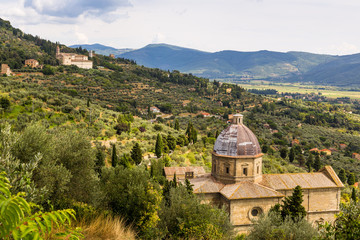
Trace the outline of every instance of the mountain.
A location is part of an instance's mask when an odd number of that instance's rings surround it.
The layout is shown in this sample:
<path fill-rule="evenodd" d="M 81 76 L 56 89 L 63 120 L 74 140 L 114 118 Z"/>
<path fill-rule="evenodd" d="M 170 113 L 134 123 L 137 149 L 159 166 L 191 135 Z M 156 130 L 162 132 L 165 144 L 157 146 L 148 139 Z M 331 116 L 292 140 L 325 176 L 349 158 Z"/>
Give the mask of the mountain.
<path fill-rule="evenodd" d="M 98 54 L 107 55 L 113 54 L 116 56 L 118 56 L 124 53 L 131 51 L 135 50 L 134 49 L 128 48 L 121 49 L 117 49 L 112 47 L 96 43 L 97 44 L 86 44 L 72 45 L 68 47 L 74 48 L 78 48 L 80 47 L 89 51 L 91 50 Z"/>
<path fill-rule="evenodd" d="M 360 54 L 342 56 L 338 56 L 291 51 L 285 53 L 265 50 L 252 52 L 244 52 L 227 50 L 216 52 L 208 52 L 166 44 L 150 44 L 142 48 L 134 50 L 129 48 L 119 49 L 99 44 L 91 44 L 93 45 L 82 44 L 70 46 L 76 48 L 80 47 L 105 55 L 114 54 L 115 56 L 134 60 L 140 65 L 152 68 L 158 68 L 164 70 L 177 70 L 187 73 L 191 73 L 197 76 L 213 79 L 220 79 L 224 81 L 233 82 L 248 80 L 262 80 L 292 82 L 305 82 L 317 84 L 330 85 L 345 87 L 360 87 Z"/>
<path fill-rule="evenodd" d="M 360 54 L 352 54 L 354 55 L 339 56 L 334 60 L 327 63 L 321 64 L 312 69 L 304 74 L 298 81 L 309 82 L 313 82 L 318 84 L 339 86 L 346 87 L 360 87 Z"/>

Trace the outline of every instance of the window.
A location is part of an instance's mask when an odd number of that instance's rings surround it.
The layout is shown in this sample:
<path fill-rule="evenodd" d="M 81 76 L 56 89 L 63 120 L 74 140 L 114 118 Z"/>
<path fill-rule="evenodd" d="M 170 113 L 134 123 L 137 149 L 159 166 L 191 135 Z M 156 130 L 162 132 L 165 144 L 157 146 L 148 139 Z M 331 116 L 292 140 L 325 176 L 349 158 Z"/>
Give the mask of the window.
<path fill-rule="evenodd" d="M 194 178 L 194 173 L 192 172 L 185 172 L 185 177 L 186 179 L 190 178 Z"/>
<path fill-rule="evenodd" d="M 249 213 L 250 217 L 249 215 L 250 219 L 253 219 L 259 217 L 263 212 L 263 210 L 259 207 L 255 207 L 251 209 Z"/>
<path fill-rule="evenodd" d="M 229 167 L 226 167 L 226 173 L 229 174 Z"/>
<path fill-rule="evenodd" d="M 247 168 L 245 166 L 243 169 L 243 175 L 246 176 L 247 176 Z"/>
<path fill-rule="evenodd" d="M 260 167 L 258 165 L 257 167 L 257 174 L 259 174 L 259 171 Z"/>

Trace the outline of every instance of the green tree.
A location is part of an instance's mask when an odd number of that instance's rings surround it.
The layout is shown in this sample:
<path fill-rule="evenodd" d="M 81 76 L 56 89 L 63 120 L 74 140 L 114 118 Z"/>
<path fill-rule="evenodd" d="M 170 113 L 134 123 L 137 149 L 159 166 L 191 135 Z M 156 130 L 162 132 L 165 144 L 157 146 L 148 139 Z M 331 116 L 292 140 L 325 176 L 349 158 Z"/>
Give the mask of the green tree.
<path fill-rule="evenodd" d="M 346 183 L 347 181 L 346 171 L 342 168 L 341 168 L 339 172 L 338 178 L 339 176 L 339 179 L 343 182 L 341 183 Z"/>
<path fill-rule="evenodd" d="M 7 110 L 9 109 L 11 104 L 10 100 L 6 97 L 1 97 L 0 100 L 0 106 L 6 110 Z"/>
<path fill-rule="evenodd" d="M 179 131 L 180 130 L 179 123 L 178 119 L 175 119 L 174 128 L 174 129 Z"/>
<path fill-rule="evenodd" d="M 133 162 L 137 165 L 139 165 L 142 161 L 142 154 L 141 149 L 139 143 L 136 142 L 133 147 L 131 153 L 131 158 Z"/>
<path fill-rule="evenodd" d="M 300 166 L 304 166 L 305 162 L 305 159 L 302 153 L 299 153 L 297 156 L 297 160 Z"/>
<path fill-rule="evenodd" d="M 54 75 L 55 73 L 55 72 L 54 68 L 49 65 L 45 65 L 43 68 L 42 73 L 45 75 Z"/>
<path fill-rule="evenodd" d="M 111 161 L 112 167 L 116 167 L 117 165 L 118 159 L 116 151 L 116 146 L 114 143 L 112 146 L 112 150 Z"/>
<path fill-rule="evenodd" d="M 106 156 L 102 148 L 100 147 L 102 146 L 97 146 L 96 149 L 96 155 L 95 166 L 94 168 L 96 172 L 100 175 L 101 174 L 101 170 L 105 165 L 105 158 Z"/>
<path fill-rule="evenodd" d="M 280 154 L 281 158 L 285 159 L 287 156 L 288 151 L 287 148 L 283 147 L 285 148 L 281 148 L 280 150 Z"/>
<path fill-rule="evenodd" d="M 300 239 L 298 240 L 307 239 L 318 239 L 317 237 L 319 236 L 318 232 L 312 225 L 304 219 L 295 222 L 289 217 L 284 220 L 279 212 L 273 211 L 269 211 L 268 214 L 261 215 L 258 219 L 255 219 L 249 234 L 246 238 L 248 240 L 277 240 Z"/>
<path fill-rule="evenodd" d="M 347 183 L 350 185 L 354 185 L 355 183 L 355 177 L 354 173 L 350 173 L 348 176 Z"/>
<path fill-rule="evenodd" d="M 289 154 L 289 161 L 292 163 L 294 161 L 295 157 L 295 152 L 293 148 L 291 148 Z"/>
<path fill-rule="evenodd" d="M 315 159 L 313 166 L 315 170 L 315 171 L 319 171 L 321 167 L 321 162 L 320 157 L 321 156 L 317 155 L 316 154 Z"/>
<path fill-rule="evenodd" d="M 163 239 L 230 239 L 233 235 L 232 224 L 231 226 L 227 212 L 222 209 L 217 208 L 207 204 L 202 204 L 200 200 L 194 194 L 190 194 L 185 186 L 181 185 L 176 188 L 172 188 L 168 191 L 169 193 L 168 204 L 163 200 L 159 213 L 160 221 L 157 226 L 158 233 L 156 238 Z"/>
<path fill-rule="evenodd" d="M 129 154 L 123 154 L 120 159 L 119 161 L 119 165 L 123 166 L 125 168 L 129 168 L 131 165 L 131 163 L 130 163 L 132 160 L 130 156 L 127 155 Z"/>
<path fill-rule="evenodd" d="M 143 166 L 136 166 L 132 168 L 124 168 L 120 165 L 115 168 L 107 168 L 103 170 L 101 182 L 105 195 L 105 205 L 116 214 L 124 216 L 128 224 L 133 224 L 140 233 L 141 235 L 145 235 L 149 231 L 154 228 L 159 220 L 158 213 L 162 197 L 161 196 L 161 191 L 159 186 L 150 176 L 149 172 L 145 170 Z"/>
<path fill-rule="evenodd" d="M 299 221 L 305 217 L 306 215 L 306 211 L 304 207 L 302 206 L 303 198 L 302 189 L 299 185 L 294 188 L 293 194 L 291 196 L 287 197 L 283 200 L 283 206 L 282 204 L 281 214 L 283 218 L 284 219 L 289 216 L 294 221 Z"/>
<path fill-rule="evenodd" d="M 164 145 L 163 147 L 163 142 L 162 138 L 160 134 L 158 134 L 157 137 L 155 147 L 155 154 L 159 159 L 161 156 L 163 151 Z"/>
<path fill-rule="evenodd" d="M 352 190 L 351 199 L 355 202 L 357 202 L 357 199 L 356 192 L 355 188 L 352 188 Z"/>
<path fill-rule="evenodd" d="M 173 151 L 174 149 L 175 151 L 176 144 L 176 140 L 170 133 L 167 137 L 167 145 L 169 148 L 169 149 Z"/>
<path fill-rule="evenodd" d="M 308 171 L 310 172 L 312 167 L 314 164 L 313 157 L 311 153 L 310 153 L 306 162 L 306 166 L 308 167 Z"/>

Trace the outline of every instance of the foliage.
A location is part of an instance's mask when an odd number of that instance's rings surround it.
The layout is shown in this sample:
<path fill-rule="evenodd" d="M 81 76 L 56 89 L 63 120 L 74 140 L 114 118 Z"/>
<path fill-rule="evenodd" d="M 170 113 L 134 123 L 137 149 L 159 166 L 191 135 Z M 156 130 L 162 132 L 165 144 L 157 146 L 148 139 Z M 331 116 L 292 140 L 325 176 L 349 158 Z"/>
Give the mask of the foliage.
<path fill-rule="evenodd" d="M 142 154 L 140 146 L 138 142 L 136 142 L 133 147 L 131 153 L 131 158 L 133 162 L 137 165 L 139 165 L 142 161 Z"/>
<path fill-rule="evenodd" d="M 317 231 L 313 228 L 311 224 L 304 219 L 297 221 L 293 221 L 290 216 L 283 220 L 282 216 L 278 212 L 270 211 L 268 214 L 259 216 L 259 219 L 255 220 L 251 230 L 249 234 L 246 239 L 249 240 L 286 240 L 291 239 L 295 240 L 312 239 L 316 238 L 318 235 Z"/>
<path fill-rule="evenodd" d="M 117 165 L 118 159 L 116 151 L 116 145 L 114 144 L 113 143 L 112 148 L 111 163 L 112 167 L 116 167 Z"/>
<path fill-rule="evenodd" d="M 181 185 L 176 187 L 173 186 L 169 192 L 168 204 L 164 200 L 159 213 L 160 221 L 157 227 L 157 236 L 168 239 L 227 239 L 231 237 L 233 233 L 232 231 L 232 227 L 229 221 L 228 214 L 222 209 L 215 208 L 205 204 L 201 204 L 200 200 L 194 195 L 188 192 L 185 186 Z"/>
<path fill-rule="evenodd" d="M 0 204 L 1 208 L 0 223 L 0 238 L 5 239 L 42 239 L 54 234 L 58 238 L 63 237 L 69 239 L 80 239 L 81 235 L 78 230 L 71 229 L 71 220 L 75 218 L 75 212 L 71 209 L 46 212 L 37 212 L 32 214 L 31 204 L 26 201 L 22 196 L 22 194 L 12 195 L 10 191 L 11 186 L 8 179 L 6 178 L 4 173 L 0 173 Z M 55 229 L 63 228 L 64 231 L 53 233 Z"/>
<path fill-rule="evenodd" d="M 291 196 L 287 197 L 283 200 L 283 204 L 281 206 L 281 216 L 285 219 L 290 216 L 292 220 L 296 222 L 296 221 L 300 221 L 302 219 L 306 216 L 306 211 L 304 207 L 302 206 L 303 198 L 302 190 L 300 186 L 296 186 L 294 189 L 293 193 Z"/>
<path fill-rule="evenodd" d="M 160 134 L 158 134 L 156 139 L 155 148 L 155 154 L 158 158 L 161 157 L 163 150 L 164 146 L 163 145 L 163 140 Z"/>
<path fill-rule="evenodd" d="M 102 188 L 105 194 L 105 202 L 106 207 L 116 214 L 123 216 L 128 224 L 134 224 L 134 227 L 142 234 L 146 234 L 151 228 L 155 227 L 159 219 L 158 213 L 157 212 L 160 206 L 161 196 L 159 187 L 151 178 L 149 172 L 145 170 L 143 166 L 138 166 L 131 168 L 124 168 L 120 165 L 115 168 L 108 168 L 103 170 L 101 182 L 102 182 Z"/>

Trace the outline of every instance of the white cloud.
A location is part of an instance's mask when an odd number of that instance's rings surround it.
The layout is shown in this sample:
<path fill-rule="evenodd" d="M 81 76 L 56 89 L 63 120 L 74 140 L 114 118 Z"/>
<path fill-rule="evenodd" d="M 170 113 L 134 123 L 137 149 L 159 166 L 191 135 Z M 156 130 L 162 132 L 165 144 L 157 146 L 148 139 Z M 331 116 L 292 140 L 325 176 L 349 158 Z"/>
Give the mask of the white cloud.
<path fill-rule="evenodd" d="M 339 44 L 332 44 L 319 49 L 318 50 L 317 52 L 320 53 L 325 53 L 339 55 L 344 55 L 356 53 L 360 52 L 360 49 L 358 45 L 352 44 L 347 42 L 343 42 Z"/>

